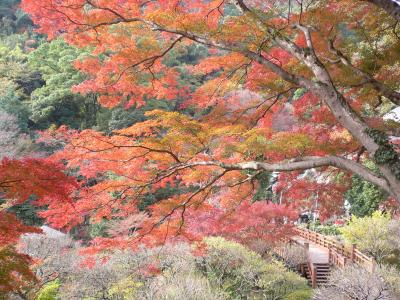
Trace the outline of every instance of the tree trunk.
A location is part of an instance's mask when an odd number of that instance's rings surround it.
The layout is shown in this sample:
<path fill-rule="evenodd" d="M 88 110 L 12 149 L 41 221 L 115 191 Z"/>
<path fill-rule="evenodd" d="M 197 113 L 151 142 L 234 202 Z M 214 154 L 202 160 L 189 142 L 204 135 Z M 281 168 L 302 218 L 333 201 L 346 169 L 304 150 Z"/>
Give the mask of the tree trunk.
<path fill-rule="evenodd" d="M 348 130 L 365 148 L 368 152 L 371 158 L 373 159 L 376 152 L 380 147 L 368 133 L 368 129 L 370 129 L 354 112 L 340 93 L 333 86 L 322 85 L 321 88 L 314 91 L 328 106 L 340 124 Z M 400 182 L 389 168 L 385 165 L 376 164 L 389 185 L 390 193 L 396 200 L 400 202 Z"/>

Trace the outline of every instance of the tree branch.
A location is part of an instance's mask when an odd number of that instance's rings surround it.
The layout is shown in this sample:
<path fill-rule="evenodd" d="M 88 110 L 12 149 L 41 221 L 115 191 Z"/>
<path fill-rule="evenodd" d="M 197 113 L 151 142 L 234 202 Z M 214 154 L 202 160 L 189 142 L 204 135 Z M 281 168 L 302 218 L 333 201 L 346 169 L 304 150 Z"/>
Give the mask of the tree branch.
<path fill-rule="evenodd" d="M 362 84 L 371 84 L 375 89 L 392 102 L 397 105 L 400 105 L 400 93 L 397 92 L 391 89 L 384 84 L 377 80 L 367 72 L 364 71 L 358 68 L 351 63 L 350 59 L 345 56 L 342 52 L 334 47 L 334 42 L 331 38 L 329 41 L 329 50 L 339 58 L 343 65 L 347 66 L 351 69 L 359 76 L 363 78 Z"/>
<path fill-rule="evenodd" d="M 376 175 L 371 171 L 362 165 L 351 160 L 335 156 L 328 156 L 326 157 L 304 157 L 300 159 L 287 162 L 275 163 L 271 164 L 262 162 L 254 161 L 244 162 L 233 164 L 227 164 L 215 161 L 209 161 L 195 162 L 187 164 L 183 167 L 188 168 L 198 166 L 217 166 L 226 170 L 262 170 L 271 172 L 275 171 L 279 171 L 283 172 L 308 169 L 322 167 L 326 167 L 330 166 L 349 171 L 358 175 L 364 179 L 380 187 L 386 191 L 392 194 L 386 180 Z"/>

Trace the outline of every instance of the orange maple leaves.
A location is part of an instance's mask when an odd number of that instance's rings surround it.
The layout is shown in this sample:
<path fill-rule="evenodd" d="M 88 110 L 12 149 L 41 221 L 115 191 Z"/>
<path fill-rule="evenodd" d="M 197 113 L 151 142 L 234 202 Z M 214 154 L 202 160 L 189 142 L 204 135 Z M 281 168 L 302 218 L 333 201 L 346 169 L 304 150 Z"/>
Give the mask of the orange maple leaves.
<path fill-rule="evenodd" d="M 222 208 L 226 202 L 242 207 L 243 213 L 252 211 L 250 206 L 240 206 L 241 201 L 249 201 L 260 184 L 253 173 L 247 170 L 231 170 L 207 163 L 216 161 L 226 164 L 249 160 L 265 161 L 271 163 L 310 156 L 338 155 L 351 158 L 360 147 L 347 130 L 340 126 L 327 106 L 311 92 L 300 89 L 299 80 L 285 81 L 277 69 L 314 84 L 317 80 L 301 57 L 283 47 L 286 42 L 299 51 L 310 54 L 305 35 L 295 25 L 300 22 L 310 28 L 316 54 L 330 73 L 332 81 L 345 96 L 349 104 L 358 114 L 376 95 L 369 84 L 354 85 L 361 77 L 337 59 L 329 45 L 346 49 L 344 54 L 351 58 L 355 57 L 354 65 L 364 67 L 379 79 L 386 73 L 390 74 L 388 84 L 392 84 L 397 71 L 391 69 L 385 58 L 377 58 L 383 68 L 375 67 L 373 50 L 366 48 L 360 51 L 353 42 L 365 47 L 370 38 L 380 41 L 379 32 L 389 32 L 379 22 L 365 4 L 356 4 L 352 1 L 328 1 L 327 5 L 318 3 L 307 8 L 289 11 L 282 1 L 247 1 L 254 10 L 226 1 L 159 1 L 123 0 L 119 1 L 87 0 L 37 1 L 23 0 L 23 8 L 30 13 L 42 32 L 52 37 L 62 34 L 69 42 L 80 47 L 89 47 L 92 51 L 91 56 L 76 63 L 76 67 L 88 75 L 88 80 L 74 88 L 79 93 L 100 93 L 99 101 L 105 106 L 142 104 L 149 98 L 174 100 L 188 90 L 180 90 L 179 79 L 185 72 L 202 77 L 201 86 L 188 96 L 185 105 L 197 105 L 197 115 L 192 117 L 176 112 L 155 111 L 147 114 L 148 120 L 108 135 L 90 130 L 68 134 L 68 143 L 64 150 L 54 155 L 53 160 L 63 160 L 85 178 L 73 204 L 76 212 L 58 220 L 67 202 L 61 200 L 44 214 L 58 227 L 70 227 L 89 217 L 94 223 L 103 219 L 122 220 L 139 213 L 138 206 L 146 196 L 168 185 L 178 185 L 181 191 L 146 206 L 146 216 L 137 223 L 124 222 L 134 234 L 96 242 L 111 245 L 127 243 L 138 237 L 145 241 L 145 235 L 151 232 L 154 236 L 147 243 L 163 241 L 166 236 L 184 232 L 188 238 L 195 238 L 194 231 L 184 222 L 187 215 L 205 214 Z M 335 210 L 330 203 L 339 203 L 343 192 L 334 182 L 323 185 L 296 178 L 300 175 L 292 172 L 286 179 L 281 176 L 277 179 L 292 189 L 290 193 L 282 193 L 282 202 L 307 200 L 308 205 L 319 191 L 326 209 L 324 215 Z M 166 62 L 173 51 L 178 51 L 192 43 L 198 43 L 209 48 L 208 57 L 195 66 L 168 67 Z M 396 56 L 395 42 L 389 39 L 383 52 Z M 365 37 L 366 27 L 372 35 Z M 237 222 L 236 227 L 246 226 L 241 222 Z M 363 23 L 364 28 L 359 26 L 359 18 Z"/>

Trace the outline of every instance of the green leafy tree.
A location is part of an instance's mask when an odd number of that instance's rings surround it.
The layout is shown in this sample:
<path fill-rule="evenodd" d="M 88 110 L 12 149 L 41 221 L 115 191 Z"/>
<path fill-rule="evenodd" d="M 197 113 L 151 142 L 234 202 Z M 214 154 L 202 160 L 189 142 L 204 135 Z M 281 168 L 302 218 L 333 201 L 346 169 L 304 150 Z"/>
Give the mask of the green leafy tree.
<path fill-rule="evenodd" d="M 373 212 L 377 210 L 380 204 L 387 199 L 387 194 L 376 186 L 371 183 L 364 180 L 358 175 L 354 175 L 352 178 L 352 184 L 350 189 L 346 193 L 345 197 L 351 206 L 350 213 L 358 217 L 371 216 Z M 378 170 L 374 163 L 370 161 L 366 161 L 364 164 L 371 170 L 376 173 L 378 173 Z"/>
<path fill-rule="evenodd" d="M 400 222 L 397 220 L 392 220 L 389 215 L 376 210 L 372 215 L 361 218 L 354 216 L 347 225 L 339 229 L 344 239 L 347 244 L 356 244 L 359 249 L 365 253 L 374 257 L 378 262 L 382 262 L 399 250 L 400 240 Z"/>
<path fill-rule="evenodd" d="M 22 34 L 15 34 L 3 37 L 0 37 L 0 83 L 2 86 L 2 94 L 10 89 L 15 90 L 20 99 L 24 101 L 29 100 L 31 92 L 43 84 L 40 74 L 37 70 L 29 70 L 28 65 L 28 56 L 27 52 L 31 50 L 36 44 L 36 40 L 33 40 L 26 32 Z"/>
<path fill-rule="evenodd" d="M 359 217 L 370 216 L 373 212 L 377 210 L 379 206 L 386 198 L 386 194 L 380 189 L 374 185 L 364 180 L 358 176 L 353 176 L 351 189 L 346 193 L 346 200 L 351 204 L 350 213 Z"/>
<path fill-rule="evenodd" d="M 44 221 L 43 219 L 38 216 L 38 213 L 40 209 L 32 204 L 32 200 L 16 205 L 9 208 L 9 211 L 15 214 L 25 225 L 32 226 L 39 226 L 43 225 Z"/>
<path fill-rule="evenodd" d="M 52 124 L 60 125 L 64 124 L 74 128 L 89 128 L 96 124 L 96 115 L 98 107 L 96 97 L 92 95 L 84 96 L 72 92 L 72 87 L 80 83 L 85 79 L 84 75 L 75 69 L 73 63 L 77 60 L 87 56 L 85 50 L 75 48 L 66 44 L 61 38 L 48 43 L 43 43 L 34 51 L 29 54 L 29 64 L 32 69 L 40 71 L 46 83 L 44 86 L 35 90 L 32 95 L 32 119 L 36 122 L 38 127 L 42 129 L 48 128 Z"/>
<path fill-rule="evenodd" d="M 27 131 L 29 123 L 29 115 L 30 113 L 26 102 L 22 101 L 21 97 L 17 94 L 16 90 L 9 86 L 3 93 L 0 93 L 0 112 L 4 114 L 4 113 L 15 117 L 17 122 L 18 130 L 25 132 Z"/>
<path fill-rule="evenodd" d="M 2 0 L 0 3 L 0 35 L 9 35 L 32 27 L 33 23 L 29 17 L 26 13 L 19 9 L 20 0 Z"/>

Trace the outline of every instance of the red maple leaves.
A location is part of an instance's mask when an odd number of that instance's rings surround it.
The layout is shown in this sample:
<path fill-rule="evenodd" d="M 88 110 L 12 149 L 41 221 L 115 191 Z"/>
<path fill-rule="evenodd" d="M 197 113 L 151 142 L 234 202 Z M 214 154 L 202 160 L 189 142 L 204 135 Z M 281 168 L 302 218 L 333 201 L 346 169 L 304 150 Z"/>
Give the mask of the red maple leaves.
<path fill-rule="evenodd" d="M 22 225 L 14 215 L 6 212 L 7 208 L 25 201 L 31 197 L 35 197 L 34 204 L 40 206 L 46 206 L 51 210 L 55 205 L 59 211 L 61 207 L 66 208 L 59 213 L 60 223 L 67 212 L 73 210 L 73 202 L 71 197 L 73 192 L 77 187 L 76 181 L 73 177 L 67 176 L 63 171 L 65 167 L 43 159 L 28 158 L 19 160 L 12 160 L 4 158 L 0 164 L 0 190 L 3 203 L 3 208 L 0 212 L 0 229 L 1 233 L 0 242 L 0 247 L 8 244 L 12 244 L 16 242 L 21 234 L 28 232 L 37 232 L 38 230 L 31 227 Z M 52 214 L 49 220 L 50 224 L 57 217 Z M 45 211 L 42 216 L 48 215 L 49 211 Z"/>

